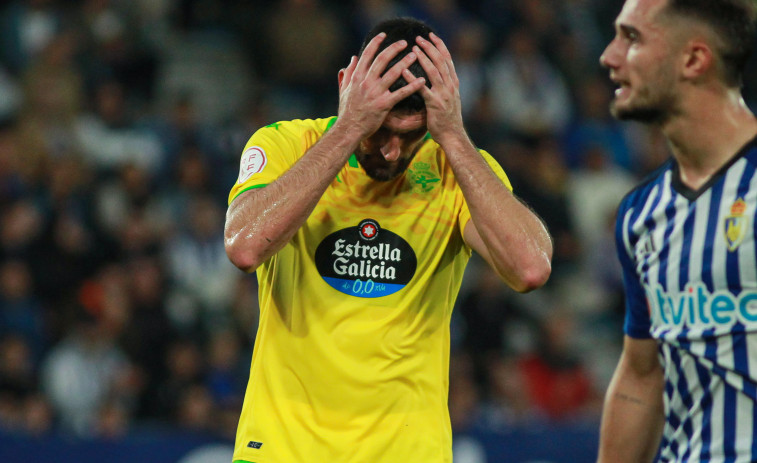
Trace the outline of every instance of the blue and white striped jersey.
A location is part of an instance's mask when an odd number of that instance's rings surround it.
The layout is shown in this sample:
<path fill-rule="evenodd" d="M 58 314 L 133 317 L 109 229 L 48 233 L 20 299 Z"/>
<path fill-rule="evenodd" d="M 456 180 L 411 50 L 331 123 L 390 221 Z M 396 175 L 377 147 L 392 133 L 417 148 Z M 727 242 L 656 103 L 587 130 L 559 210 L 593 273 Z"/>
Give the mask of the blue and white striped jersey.
<path fill-rule="evenodd" d="M 624 198 L 619 209 L 616 230 L 618 252 L 623 268 L 626 291 L 626 334 L 635 338 L 655 338 L 658 342 L 661 362 L 664 368 L 666 422 L 658 462 L 757 462 L 757 291 L 757 258 L 755 221 L 757 212 L 757 142 L 756 138 L 748 144 L 701 189 L 694 191 L 681 184 L 677 163 L 670 160 Z"/>

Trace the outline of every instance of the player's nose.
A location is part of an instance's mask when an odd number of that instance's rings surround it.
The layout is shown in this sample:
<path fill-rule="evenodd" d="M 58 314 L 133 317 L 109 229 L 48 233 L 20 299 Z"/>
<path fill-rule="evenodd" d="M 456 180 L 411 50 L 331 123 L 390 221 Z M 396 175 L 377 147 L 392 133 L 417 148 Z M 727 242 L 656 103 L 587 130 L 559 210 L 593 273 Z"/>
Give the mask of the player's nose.
<path fill-rule="evenodd" d="M 599 62 L 602 67 L 610 69 L 618 66 L 619 58 L 619 53 L 617 43 L 617 38 L 615 38 L 607 45 L 600 57 Z"/>
<path fill-rule="evenodd" d="M 381 152 L 384 157 L 386 161 L 394 161 L 398 159 L 400 155 L 401 149 L 401 145 L 400 140 L 398 136 L 390 136 L 382 146 L 381 148 Z"/>

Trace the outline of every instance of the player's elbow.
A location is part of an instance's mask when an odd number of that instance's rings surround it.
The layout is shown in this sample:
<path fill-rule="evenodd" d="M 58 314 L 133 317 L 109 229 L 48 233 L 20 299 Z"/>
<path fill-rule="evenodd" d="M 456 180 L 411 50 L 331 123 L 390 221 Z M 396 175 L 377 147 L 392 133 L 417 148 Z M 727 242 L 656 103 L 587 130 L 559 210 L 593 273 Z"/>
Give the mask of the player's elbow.
<path fill-rule="evenodd" d="M 248 245 L 244 241 L 239 239 L 235 234 L 232 234 L 227 230 L 225 234 L 225 249 L 227 256 L 233 265 L 242 270 L 249 273 L 254 271 L 260 264 L 257 258 L 253 248 Z"/>
<path fill-rule="evenodd" d="M 517 281 L 513 284 L 511 284 L 514 290 L 520 293 L 526 293 L 537 289 L 543 286 L 548 280 L 551 273 L 551 263 L 546 259 L 542 262 L 532 262 L 530 265 L 524 266 L 518 276 Z"/>

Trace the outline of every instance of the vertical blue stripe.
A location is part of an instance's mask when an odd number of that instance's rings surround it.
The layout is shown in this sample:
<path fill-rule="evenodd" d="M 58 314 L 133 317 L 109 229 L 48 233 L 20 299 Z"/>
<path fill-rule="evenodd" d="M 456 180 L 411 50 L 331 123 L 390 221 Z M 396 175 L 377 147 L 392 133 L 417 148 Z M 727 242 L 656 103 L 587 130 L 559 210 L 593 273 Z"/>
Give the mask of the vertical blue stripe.
<path fill-rule="evenodd" d="M 736 455 L 736 421 L 737 417 L 736 412 L 736 389 L 726 385 L 724 393 L 725 402 L 724 405 L 724 437 L 723 435 L 724 445 L 723 451 L 725 458 L 724 463 L 734 463 Z"/>
<path fill-rule="evenodd" d="M 671 199 L 665 206 L 665 210 L 666 222 L 662 248 L 659 255 L 660 266 L 659 271 L 658 280 L 661 286 L 670 292 L 671 288 L 668 286 L 667 275 L 668 260 L 670 248 L 670 237 L 675 227 L 675 223 L 674 219 L 676 210 L 675 205 L 677 194 L 670 184 L 666 187 L 669 188 L 671 193 Z"/>
<path fill-rule="evenodd" d="M 692 409 L 694 405 L 686 378 L 684 369 L 682 367 L 682 362 L 677 348 L 670 346 L 670 357 L 671 365 L 675 367 L 678 375 L 678 380 L 676 388 L 681 400 L 688 410 Z M 684 434 L 687 436 L 687 442 L 691 442 L 691 438 L 693 434 L 693 428 L 691 420 L 691 416 L 687 414 L 681 423 L 680 418 L 676 418 L 676 428 L 683 427 Z M 679 459 L 685 461 L 690 457 L 691 446 L 687 444 L 685 453 L 679 456 L 678 451 L 675 452 Z M 675 424 L 671 420 L 671 425 Z"/>
<path fill-rule="evenodd" d="M 700 457 L 700 461 L 705 462 L 709 461 L 711 456 L 711 430 L 712 410 L 713 396 L 709 392 L 712 379 L 710 372 L 697 361 L 696 368 L 698 378 L 704 393 L 701 403 L 701 407 L 703 411 L 702 432 L 702 449 Z M 710 346 L 706 347 L 709 351 Z"/>
<path fill-rule="evenodd" d="M 704 244 L 702 276 L 702 280 L 709 292 L 714 292 L 713 284 L 712 265 L 714 245 L 716 237 L 719 236 L 718 231 L 720 227 L 719 220 L 719 208 L 723 190 L 723 182 L 718 182 L 712 187 L 711 194 L 710 207 L 708 213 L 707 229 Z"/>
<path fill-rule="evenodd" d="M 682 292 L 689 280 L 689 275 L 690 257 L 694 232 L 694 226 L 696 214 L 696 203 L 689 204 L 689 209 L 683 227 L 683 240 L 680 264 L 679 265 L 679 277 L 678 288 Z"/>

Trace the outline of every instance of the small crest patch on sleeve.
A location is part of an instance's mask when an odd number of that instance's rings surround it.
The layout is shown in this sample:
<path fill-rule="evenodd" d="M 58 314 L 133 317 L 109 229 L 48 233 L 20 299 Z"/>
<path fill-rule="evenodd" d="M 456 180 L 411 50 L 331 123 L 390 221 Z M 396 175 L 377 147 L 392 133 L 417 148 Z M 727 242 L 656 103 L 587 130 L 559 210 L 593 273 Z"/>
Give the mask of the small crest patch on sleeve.
<path fill-rule="evenodd" d="M 242 183 L 249 179 L 253 175 L 262 172 L 267 163 L 267 158 L 265 152 L 261 147 L 253 146 L 244 151 L 241 158 L 238 183 Z"/>

